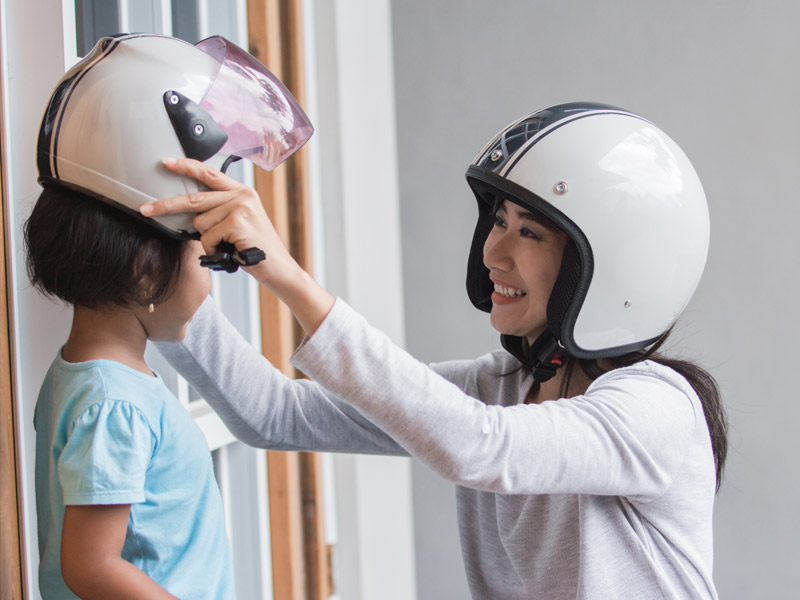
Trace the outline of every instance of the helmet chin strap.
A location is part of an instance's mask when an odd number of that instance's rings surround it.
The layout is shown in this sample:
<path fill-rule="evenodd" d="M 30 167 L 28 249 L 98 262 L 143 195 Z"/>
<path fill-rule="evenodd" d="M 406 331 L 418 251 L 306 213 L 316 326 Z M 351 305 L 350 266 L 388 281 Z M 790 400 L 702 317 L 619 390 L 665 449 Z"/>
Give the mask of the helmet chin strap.
<path fill-rule="evenodd" d="M 534 380 L 539 383 L 545 382 L 555 376 L 559 367 L 563 366 L 567 355 L 556 336 L 547 329 L 529 346 L 522 337 L 501 334 L 501 342 L 504 348 L 531 370 Z"/>
<path fill-rule="evenodd" d="M 265 253 L 257 247 L 252 247 L 243 251 L 237 251 L 236 247 L 229 242 L 223 241 L 217 245 L 215 254 L 209 255 L 204 255 L 200 257 L 200 263 L 202 267 L 206 267 L 215 271 L 224 271 L 230 273 L 236 272 L 240 265 L 245 266 L 251 266 L 260 262 L 266 258 Z M 225 174 L 230 165 L 235 162 L 241 160 L 241 157 L 234 155 L 229 155 L 219 170 Z"/>

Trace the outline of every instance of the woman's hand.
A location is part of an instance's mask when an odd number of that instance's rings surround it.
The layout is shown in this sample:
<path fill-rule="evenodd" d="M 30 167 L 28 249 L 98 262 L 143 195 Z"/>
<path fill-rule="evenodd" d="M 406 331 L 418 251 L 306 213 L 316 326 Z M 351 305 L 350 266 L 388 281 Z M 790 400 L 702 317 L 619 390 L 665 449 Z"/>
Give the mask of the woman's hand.
<path fill-rule="evenodd" d="M 245 269 L 261 283 L 272 289 L 283 278 L 292 277 L 300 268 L 285 248 L 267 215 L 259 197 L 253 189 L 227 176 L 220 171 L 193 159 L 163 159 L 164 166 L 174 173 L 191 177 L 207 186 L 210 190 L 160 200 L 143 205 L 140 210 L 144 216 L 153 217 L 168 214 L 191 212 L 199 213 L 192 221 L 201 235 L 201 242 L 207 254 L 213 254 L 220 241 L 230 242 L 240 251 L 256 246 L 264 251 L 269 259 Z"/>
<path fill-rule="evenodd" d="M 267 259 L 244 269 L 262 284 L 267 287 L 289 306 L 309 335 L 318 327 L 333 304 L 334 298 L 314 281 L 297 263 L 286 249 L 264 209 L 261 200 L 255 190 L 229 177 L 216 169 L 195 159 L 163 159 L 164 166 L 174 173 L 191 177 L 204 184 L 210 190 L 160 200 L 143 205 L 140 210 L 145 217 L 152 217 L 168 214 L 191 212 L 198 213 L 192 222 L 201 234 L 200 240 L 207 254 L 213 254 L 217 245 L 223 241 L 231 242 L 239 251 L 256 246 L 265 252 Z"/>

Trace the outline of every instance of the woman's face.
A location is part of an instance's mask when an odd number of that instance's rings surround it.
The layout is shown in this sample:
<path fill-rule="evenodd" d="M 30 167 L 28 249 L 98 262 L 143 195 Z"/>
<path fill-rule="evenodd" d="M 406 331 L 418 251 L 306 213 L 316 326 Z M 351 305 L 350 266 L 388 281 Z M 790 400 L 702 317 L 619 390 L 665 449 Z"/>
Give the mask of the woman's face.
<path fill-rule="evenodd" d="M 491 322 L 493 327 L 501 333 L 524 337 L 532 342 L 546 328 L 546 309 L 548 300 L 559 271 L 564 247 L 568 238 L 564 232 L 546 227 L 536 216 L 515 203 L 504 201 L 497 211 L 494 225 L 484 245 L 484 265 L 489 269 L 494 288 L 492 298 Z"/>
<path fill-rule="evenodd" d="M 199 257 L 204 253 L 202 246 L 199 241 L 190 241 L 185 249 L 180 277 L 178 282 L 172 294 L 165 300 L 155 305 L 152 313 L 147 312 L 147 307 L 141 312 L 140 320 L 146 329 L 148 339 L 167 342 L 180 342 L 185 336 L 188 325 L 196 311 L 208 295 L 211 287 L 211 282 L 208 269 L 200 266 Z"/>

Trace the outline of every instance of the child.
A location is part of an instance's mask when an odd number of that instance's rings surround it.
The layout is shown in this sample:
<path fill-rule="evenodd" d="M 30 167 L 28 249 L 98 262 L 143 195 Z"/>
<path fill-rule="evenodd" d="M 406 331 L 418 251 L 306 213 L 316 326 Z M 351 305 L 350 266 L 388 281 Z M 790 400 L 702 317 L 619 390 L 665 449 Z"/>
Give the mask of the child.
<path fill-rule="evenodd" d="M 232 568 L 220 497 L 207 444 L 198 426 L 143 359 L 147 340 L 180 342 L 192 317 L 209 292 L 210 278 L 198 261 L 201 251 L 191 213 L 163 219 L 143 219 L 137 210 L 143 202 L 202 190 L 192 179 L 170 173 L 160 162 L 162 156 L 189 156 L 221 169 L 241 157 L 271 170 L 307 140 L 313 129 L 295 99 L 256 59 L 223 38 L 212 37 L 194 46 L 174 38 L 144 34 L 105 38 L 57 84 L 44 115 L 38 141 L 39 180 L 45 187 L 25 228 L 31 281 L 44 293 L 74 306 L 71 335 L 56 357 L 41 388 L 34 419 L 37 436 L 36 483 L 40 557 L 39 581 L 43 598 L 167 598 L 223 600 L 233 598 Z M 227 254 L 217 248 L 202 265 L 229 270 L 261 259 L 258 252 Z"/>
<path fill-rule="evenodd" d="M 30 278 L 41 291 L 73 305 L 73 323 L 69 338 L 53 362 L 40 391 L 34 419 L 37 435 L 36 484 L 40 553 L 40 587 L 43 598 L 83 598 L 233 598 L 232 569 L 220 494 L 215 480 L 211 457 L 203 434 L 157 374 L 152 373 L 143 359 L 147 340 L 180 341 L 193 314 L 211 289 L 209 274 L 198 264 L 199 242 L 171 238 L 118 209 L 72 190 L 47 186 L 38 201 L 25 228 Z"/>

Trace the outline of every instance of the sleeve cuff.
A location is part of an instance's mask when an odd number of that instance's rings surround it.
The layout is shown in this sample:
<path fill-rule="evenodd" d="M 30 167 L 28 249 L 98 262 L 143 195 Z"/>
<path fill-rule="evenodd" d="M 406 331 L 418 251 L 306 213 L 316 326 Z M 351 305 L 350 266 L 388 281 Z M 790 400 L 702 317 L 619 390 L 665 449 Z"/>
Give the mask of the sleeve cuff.
<path fill-rule="evenodd" d="M 82 493 L 64 494 L 63 499 L 64 505 L 113 505 L 136 504 L 145 502 L 146 500 L 143 490 L 131 490 L 127 491 L 118 491 L 103 493 Z"/>

